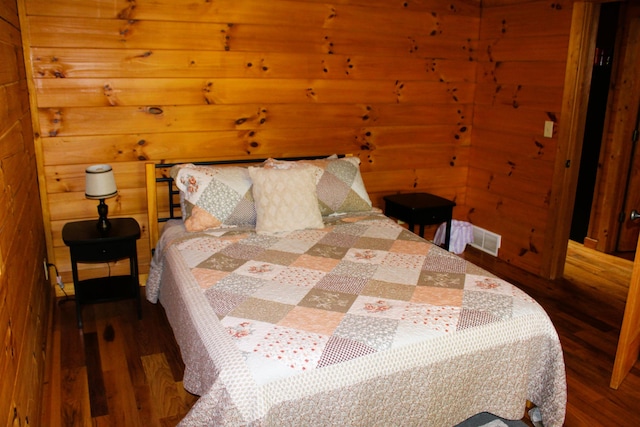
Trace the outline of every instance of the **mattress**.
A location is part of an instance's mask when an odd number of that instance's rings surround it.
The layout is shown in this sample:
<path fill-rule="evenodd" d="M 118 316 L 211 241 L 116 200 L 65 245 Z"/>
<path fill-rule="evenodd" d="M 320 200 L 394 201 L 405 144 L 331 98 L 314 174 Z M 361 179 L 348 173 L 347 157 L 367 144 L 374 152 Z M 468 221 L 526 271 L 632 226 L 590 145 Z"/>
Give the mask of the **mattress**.
<path fill-rule="evenodd" d="M 162 303 L 181 350 L 185 365 L 184 388 L 200 397 L 180 425 L 186 426 L 289 425 L 445 426 L 456 424 L 483 410 L 507 419 L 522 419 L 527 400 L 539 407 L 546 427 L 563 425 L 566 403 L 566 377 L 561 346 L 555 328 L 541 306 L 521 290 L 410 232 L 377 211 L 324 217 L 324 228 L 261 235 L 249 227 L 234 227 L 187 233 L 181 221 L 169 221 L 156 247 L 146 288 L 148 301 Z"/>

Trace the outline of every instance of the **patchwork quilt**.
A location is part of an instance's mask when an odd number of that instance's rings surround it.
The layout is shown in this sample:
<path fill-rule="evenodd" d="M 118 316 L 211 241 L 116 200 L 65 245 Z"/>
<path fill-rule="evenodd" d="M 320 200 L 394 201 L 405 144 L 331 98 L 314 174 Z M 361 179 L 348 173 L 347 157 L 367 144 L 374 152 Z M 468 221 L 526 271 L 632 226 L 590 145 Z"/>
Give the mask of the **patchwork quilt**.
<path fill-rule="evenodd" d="M 521 290 L 410 232 L 378 212 L 366 212 L 325 218 L 325 228 L 265 235 L 248 228 L 238 227 L 188 233 L 180 222 L 166 227 L 155 253 L 147 285 L 147 298 L 154 303 L 161 300 L 173 329 L 186 365 L 184 384 L 189 391 L 201 396 L 181 425 L 398 425 L 451 426 L 483 410 L 506 418 L 521 419 L 527 399 L 540 407 L 546 427 L 561 426 L 565 417 L 566 387 L 563 357 L 556 331 L 542 308 Z"/>

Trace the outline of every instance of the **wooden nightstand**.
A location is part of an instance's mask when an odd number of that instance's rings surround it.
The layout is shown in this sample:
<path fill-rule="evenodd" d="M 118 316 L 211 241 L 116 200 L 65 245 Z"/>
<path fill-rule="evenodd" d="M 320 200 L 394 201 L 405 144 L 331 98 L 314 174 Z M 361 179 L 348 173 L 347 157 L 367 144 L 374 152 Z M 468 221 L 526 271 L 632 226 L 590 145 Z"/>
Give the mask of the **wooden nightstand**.
<path fill-rule="evenodd" d="M 105 233 L 100 232 L 96 226 L 97 220 L 78 221 L 65 224 L 62 230 L 62 237 L 64 242 L 70 249 L 73 278 L 75 289 L 75 297 L 78 328 L 83 328 L 82 315 L 82 305 L 86 304 L 131 298 L 136 300 L 138 317 L 142 317 L 139 285 L 136 240 L 140 238 L 140 226 L 134 218 L 112 218 L 111 223 L 111 229 Z M 77 263 L 106 263 L 126 258 L 130 259 L 130 274 L 126 275 L 94 278 L 79 281 Z"/>
<path fill-rule="evenodd" d="M 413 232 L 415 223 L 420 226 L 420 236 L 424 238 L 424 226 L 446 222 L 445 249 L 449 250 L 453 207 L 456 206 L 455 202 L 449 200 L 438 196 L 427 193 L 406 193 L 393 195 L 384 196 L 385 204 L 385 215 L 404 221 L 408 224 L 409 230 Z"/>

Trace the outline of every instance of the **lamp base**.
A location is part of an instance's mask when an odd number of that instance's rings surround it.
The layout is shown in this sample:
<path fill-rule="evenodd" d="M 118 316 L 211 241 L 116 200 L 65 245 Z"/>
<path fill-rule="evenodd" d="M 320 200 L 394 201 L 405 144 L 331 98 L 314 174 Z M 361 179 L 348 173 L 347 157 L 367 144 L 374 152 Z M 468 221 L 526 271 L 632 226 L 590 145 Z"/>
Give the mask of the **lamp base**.
<path fill-rule="evenodd" d="M 97 228 L 100 232 L 105 233 L 109 231 L 112 226 L 107 218 L 108 210 L 108 206 L 105 202 L 104 199 L 100 199 L 100 202 L 97 208 L 99 217 L 97 224 Z"/>

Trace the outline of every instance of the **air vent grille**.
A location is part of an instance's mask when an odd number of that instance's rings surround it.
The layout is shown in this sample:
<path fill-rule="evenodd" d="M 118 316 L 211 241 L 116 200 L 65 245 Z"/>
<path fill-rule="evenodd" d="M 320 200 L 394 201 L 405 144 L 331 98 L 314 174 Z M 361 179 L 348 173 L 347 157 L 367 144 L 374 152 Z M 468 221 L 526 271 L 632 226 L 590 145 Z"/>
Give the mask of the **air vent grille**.
<path fill-rule="evenodd" d="M 474 241 L 470 245 L 494 256 L 498 256 L 498 251 L 501 245 L 501 236 L 497 234 L 484 229 L 480 227 L 473 225 L 473 233 Z"/>

